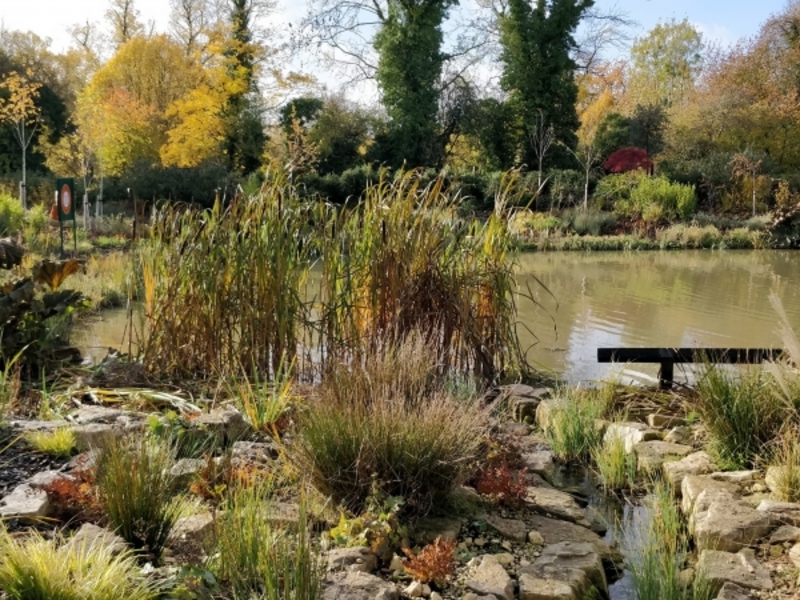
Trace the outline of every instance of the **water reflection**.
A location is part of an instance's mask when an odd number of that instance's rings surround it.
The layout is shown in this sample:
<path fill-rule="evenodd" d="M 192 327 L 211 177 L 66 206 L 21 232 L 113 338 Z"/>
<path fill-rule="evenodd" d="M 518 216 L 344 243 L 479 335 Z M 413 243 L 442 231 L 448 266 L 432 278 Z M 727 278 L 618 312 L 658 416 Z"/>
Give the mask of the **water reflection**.
<path fill-rule="evenodd" d="M 615 253 L 533 253 L 522 256 L 518 278 L 521 288 L 533 291 L 535 302 L 519 301 L 520 321 L 534 332 L 538 340 L 522 328 L 521 335 L 524 345 L 534 344 L 528 354 L 530 361 L 559 373 L 569 382 L 592 381 L 608 376 L 611 366 L 596 364 L 596 348 L 604 346 L 681 346 L 762 347 L 779 346 L 778 319 L 767 298 L 773 289 L 781 299 L 795 329 L 800 332 L 800 264 L 797 253 L 762 251 L 684 251 L 680 252 Z M 636 369 L 653 376 L 658 368 L 636 365 Z"/>

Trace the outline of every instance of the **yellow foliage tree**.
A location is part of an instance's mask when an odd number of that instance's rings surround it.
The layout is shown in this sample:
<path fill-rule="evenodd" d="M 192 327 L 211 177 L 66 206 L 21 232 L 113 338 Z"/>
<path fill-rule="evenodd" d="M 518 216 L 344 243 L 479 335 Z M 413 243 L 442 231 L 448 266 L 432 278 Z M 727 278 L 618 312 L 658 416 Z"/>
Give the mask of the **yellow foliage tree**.
<path fill-rule="evenodd" d="M 37 104 L 41 84 L 32 80 L 30 72 L 23 75 L 13 70 L 0 83 L 0 123 L 4 123 L 10 126 L 22 152 L 22 200 L 23 207 L 27 207 L 26 198 L 26 158 L 27 150 L 39 124 L 40 116 L 40 110 Z"/>

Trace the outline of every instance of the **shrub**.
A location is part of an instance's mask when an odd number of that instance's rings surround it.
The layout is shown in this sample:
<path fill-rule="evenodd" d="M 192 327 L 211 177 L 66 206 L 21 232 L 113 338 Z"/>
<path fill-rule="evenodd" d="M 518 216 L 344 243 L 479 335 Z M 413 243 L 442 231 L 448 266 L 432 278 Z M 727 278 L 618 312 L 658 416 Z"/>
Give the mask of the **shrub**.
<path fill-rule="evenodd" d="M 390 349 L 362 364 L 336 365 L 322 383 L 319 399 L 299 415 L 297 440 L 289 451 L 302 472 L 307 473 L 316 488 L 357 514 L 363 511 L 368 498 L 378 492 L 384 497 L 404 497 L 406 507 L 410 512 L 424 513 L 446 500 L 452 490 L 465 481 L 469 474 L 469 462 L 476 457 L 488 414 L 475 400 L 457 400 L 447 394 L 436 378 L 436 355 L 416 337 L 397 349 Z"/>
<path fill-rule="evenodd" d="M 581 210 L 576 212 L 573 221 L 573 227 L 576 233 L 580 235 L 589 234 L 595 236 L 601 235 L 603 232 L 613 228 L 616 224 L 616 219 L 613 214 L 606 212 L 591 209 L 589 210 Z"/>
<path fill-rule="evenodd" d="M 0 193 L 0 236 L 14 236 L 23 229 L 25 219 L 25 212 L 19 200 L 8 194 L 4 194 Z"/>
<path fill-rule="evenodd" d="M 248 486 L 233 489 L 221 513 L 216 517 L 216 551 L 214 562 L 221 579 L 232 587 L 235 598 L 248 598 L 257 597 L 266 600 L 315 600 L 321 596 L 323 571 L 319 560 L 313 551 L 308 534 L 304 508 L 301 503 L 299 523 L 295 531 L 281 531 L 274 528 L 270 516 L 269 489 L 265 486 Z"/>
<path fill-rule="evenodd" d="M 409 558 L 403 562 L 405 571 L 417 581 L 424 583 L 434 582 L 439 588 L 444 587 L 450 577 L 455 573 L 456 563 L 454 552 L 456 545 L 456 541 L 445 541 L 438 536 L 434 542 L 423 547 L 421 551 L 416 554 L 408 548 L 403 548 L 403 552 Z"/>
<path fill-rule="evenodd" d="M 71 455 L 75 448 L 76 441 L 74 431 L 68 427 L 64 427 L 46 431 L 32 431 L 25 434 L 25 440 L 30 445 L 38 452 L 49 455 L 66 457 Z"/>
<path fill-rule="evenodd" d="M 660 217 L 670 220 L 678 218 L 687 221 L 696 210 L 696 199 L 694 190 L 691 186 L 677 183 L 673 183 L 664 177 L 641 177 L 631 190 L 629 200 L 623 200 L 615 204 L 615 210 L 623 214 L 634 218 L 650 214 L 655 210 L 651 205 L 659 205 L 661 212 Z"/>
<path fill-rule="evenodd" d="M 75 547 L 63 543 L 59 535 L 47 540 L 33 529 L 25 538 L 10 535 L 4 525 L 0 521 L 0 587 L 11 600 L 149 600 L 158 596 L 156 585 L 145 580 L 133 554 L 127 551 L 119 553 L 107 544 L 93 544 L 87 547 Z"/>
<path fill-rule="evenodd" d="M 608 408 L 608 399 L 596 390 L 585 390 L 578 388 L 563 388 L 554 396 L 552 412 L 547 421 L 541 424 L 555 456 L 562 460 L 585 460 L 590 457 L 594 449 L 598 447 L 602 441 L 602 431 L 598 426 L 597 420 L 603 417 Z"/>
<path fill-rule="evenodd" d="M 113 438 L 106 443 L 99 456 L 97 471 L 97 482 L 103 507 L 110 523 L 117 533 L 136 548 L 145 551 L 155 560 L 159 558 L 174 525 L 179 517 L 182 506 L 179 500 L 174 497 L 174 484 L 170 470 L 176 460 L 173 447 L 151 437 L 144 437 L 136 440 Z"/>

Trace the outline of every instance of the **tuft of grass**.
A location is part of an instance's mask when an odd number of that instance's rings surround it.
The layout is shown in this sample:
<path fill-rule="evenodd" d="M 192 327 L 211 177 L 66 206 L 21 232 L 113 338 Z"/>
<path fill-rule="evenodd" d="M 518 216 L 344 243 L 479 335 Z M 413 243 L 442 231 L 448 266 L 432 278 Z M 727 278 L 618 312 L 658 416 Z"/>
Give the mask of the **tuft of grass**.
<path fill-rule="evenodd" d="M 319 491 L 358 514 L 362 512 L 369 497 L 377 492 L 386 497 L 402 496 L 409 511 L 423 514 L 446 501 L 452 491 L 470 476 L 470 462 L 478 456 L 481 433 L 485 428 L 490 413 L 475 400 L 454 399 L 434 377 L 436 362 L 434 350 L 418 340 L 409 341 L 398 349 L 390 349 L 362 364 L 337 365 L 324 380 L 317 401 L 311 403 L 298 417 L 298 439 L 288 450 L 300 472 L 307 473 L 312 483 Z"/>
<path fill-rule="evenodd" d="M 229 393 L 254 430 L 267 433 L 272 433 L 273 429 L 288 412 L 293 404 L 292 386 L 290 374 L 293 370 L 292 365 L 287 368 L 281 363 L 272 382 L 265 380 L 255 371 L 250 375 L 244 374 L 239 377 L 229 379 L 226 384 Z"/>
<path fill-rule="evenodd" d="M 752 468 L 759 459 L 764 459 L 765 450 L 780 432 L 788 416 L 780 399 L 774 392 L 774 380 L 758 368 L 736 373 L 713 364 L 706 364 L 699 380 L 696 407 L 708 431 L 710 439 L 709 450 L 721 466 L 733 469 Z"/>
<path fill-rule="evenodd" d="M 545 435 L 555 456 L 562 461 L 586 461 L 602 443 L 603 432 L 598 425 L 598 420 L 604 417 L 610 406 L 610 398 L 607 391 L 564 387 L 554 397 L 554 410 L 547 423 L 543 425 Z"/>
<path fill-rule="evenodd" d="M 771 472 L 774 482 L 773 493 L 778 500 L 788 502 L 800 502 L 800 433 L 797 428 L 791 427 L 783 431 L 778 439 L 770 462 Z"/>
<path fill-rule="evenodd" d="M 61 544 L 60 535 L 50 540 L 33 530 L 23 538 L 11 535 L 0 521 L 0 588 L 10 600 L 149 600 L 158 597 L 156 586 L 144 578 L 137 564 L 136 557 L 130 552 L 116 553 L 108 545 L 94 544 L 80 549 Z"/>
<path fill-rule="evenodd" d="M 619 436 L 613 436 L 594 448 L 591 454 L 602 481 L 603 486 L 606 491 L 617 491 L 627 489 L 632 489 L 635 485 L 637 470 L 637 460 L 635 452 L 626 452 L 624 439 Z"/>
<path fill-rule="evenodd" d="M 175 486 L 170 470 L 176 460 L 174 447 L 152 437 L 144 437 L 139 439 L 113 438 L 100 452 L 97 469 L 97 484 L 102 505 L 111 525 L 122 538 L 157 561 L 175 523 L 181 515 L 182 504 L 174 495 Z"/>
<path fill-rule="evenodd" d="M 76 445 L 76 441 L 74 431 L 69 427 L 63 427 L 52 430 L 44 431 L 31 431 L 25 434 L 24 439 L 30 445 L 38 452 L 55 456 L 66 457 L 72 455 Z"/>
<path fill-rule="evenodd" d="M 256 596 L 265 600 L 314 600 L 321 597 L 323 570 L 321 562 L 312 547 L 308 532 L 303 503 L 300 509 L 300 518 L 296 528 L 284 530 L 274 528 L 269 518 L 270 492 L 268 486 L 240 486 L 232 490 L 216 521 L 216 535 L 217 543 L 214 563 L 220 578 L 231 586 L 235 598 L 251 598 Z"/>

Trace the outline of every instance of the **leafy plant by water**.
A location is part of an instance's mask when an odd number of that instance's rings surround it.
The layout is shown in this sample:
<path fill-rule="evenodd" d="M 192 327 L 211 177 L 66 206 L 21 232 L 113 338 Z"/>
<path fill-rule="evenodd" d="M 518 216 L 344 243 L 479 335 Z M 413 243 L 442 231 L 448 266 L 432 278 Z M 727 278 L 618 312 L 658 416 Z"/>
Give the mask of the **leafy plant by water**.
<path fill-rule="evenodd" d="M 550 404 L 552 411 L 546 422 L 540 424 L 555 456 L 561 460 L 586 461 L 602 442 L 603 432 L 597 421 L 604 417 L 609 408 L 610 398 L 607 391 L 564 387 L 557 392 Z"/>
<path fill-rule="evenodd" d="M 635 486 L 637 470 L 637 458 L 635 453 L 626 451 L 624 439 L 620 436 L 612 436 L 592 450 L 592 458 L 595 464 L 605 490 L 610 491 L 616 491 L 633 488 Z"/>

